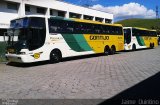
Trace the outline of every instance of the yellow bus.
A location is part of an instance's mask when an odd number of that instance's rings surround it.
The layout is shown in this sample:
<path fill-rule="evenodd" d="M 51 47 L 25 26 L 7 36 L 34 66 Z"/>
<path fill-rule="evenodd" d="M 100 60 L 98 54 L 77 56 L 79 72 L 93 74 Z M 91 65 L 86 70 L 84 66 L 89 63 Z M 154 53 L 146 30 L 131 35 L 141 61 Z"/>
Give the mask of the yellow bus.
<path fill-rule="evenodd" d="M 144 28 L 134 27 L 126 27 L 122 28 L 124 29 L 124 34 L 125 46 L 125 50 L 133 50 L 145 48 L 153 48 L 157 46 L 158 46 L 158 39 L 157 35 L 156 30 L 152 30 Z"/>
<path fill-rule="evenodd" d="M 124 49 L 124 38 L 123 29 L 122 25 L 118 24 L 107 24 L 93 21 L 76 19 L 69 19 L 58 17 L 44 17 L 30 16 L 12 20 L 10 29 L 8 29 L 8 44 L 6 57 L 9 61 L 10 62 L 20 62 L 25 63 L 36 62 L 40 61 L 49 60 L 52 62 L 59 62 L 62 58 L 89 54 L 103 53 L 107 55 L 109 54 L 113 54 L 117 51 L 125 50 Z M 12 40 L 15 36 L 18 36 L 17 42 Z"/>

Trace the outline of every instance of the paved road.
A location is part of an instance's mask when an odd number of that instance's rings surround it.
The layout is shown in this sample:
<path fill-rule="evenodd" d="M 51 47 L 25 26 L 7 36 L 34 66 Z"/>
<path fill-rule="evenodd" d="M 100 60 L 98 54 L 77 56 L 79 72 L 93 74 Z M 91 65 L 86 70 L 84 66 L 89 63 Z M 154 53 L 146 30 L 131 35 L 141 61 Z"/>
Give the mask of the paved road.
<path fill-rule="evenodd" d="M 133 86 L 154 75 L 160 71 L 160 47 L 153 49 L 142 50 L 133 52 L 119 52 L 118 54 L 107 56 L 91 56 L 83 57 L 83 59 L 70 59 L 66 59 L 62 62 L 55 64 L 51 64 L 43 63 L 31 65 L 10 65 L 0 64 L 0 98 L 24 99 L 60 99 L 91 99 L 106 99 L 110 98 L 127 89 Z"/>

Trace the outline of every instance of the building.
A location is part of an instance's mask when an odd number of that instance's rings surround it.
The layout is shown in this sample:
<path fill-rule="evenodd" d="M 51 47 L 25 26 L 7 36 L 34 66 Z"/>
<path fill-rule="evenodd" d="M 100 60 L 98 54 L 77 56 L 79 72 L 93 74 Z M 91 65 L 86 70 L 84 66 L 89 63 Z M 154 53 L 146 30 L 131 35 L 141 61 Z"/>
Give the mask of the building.
<path fill-rule="evenodd" d="M 95 21 L 99 21 L 105 23 L 113 23 L 113 14 L 111 14 L 104 12 L 88 8 L 64 2 L 60 1 L 52 0 L 1 0 L 0 3 L 0 37 L 1 35 L 0 41 L 2 41 L 3 40 L 2 35 L 3 37 L 4 33 L 9 26 L 11 20 L 15 18 L 27 15 L 36 15 L 53 16 L 59 16 L 67 18 L 75 18 L 91 20 Z"/>

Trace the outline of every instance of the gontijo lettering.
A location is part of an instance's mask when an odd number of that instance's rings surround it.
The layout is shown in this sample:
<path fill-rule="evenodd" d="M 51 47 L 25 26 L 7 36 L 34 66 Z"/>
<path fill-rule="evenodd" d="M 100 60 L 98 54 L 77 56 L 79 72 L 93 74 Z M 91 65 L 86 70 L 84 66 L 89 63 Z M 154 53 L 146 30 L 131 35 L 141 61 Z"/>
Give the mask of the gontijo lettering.
<path fill-rule="evenodd" d="M 96 36 L 95 35 L 91 35 L 90 38 L 90 40 L 109 40 L 109 36 L 104 36 L 100 35 Z"/>

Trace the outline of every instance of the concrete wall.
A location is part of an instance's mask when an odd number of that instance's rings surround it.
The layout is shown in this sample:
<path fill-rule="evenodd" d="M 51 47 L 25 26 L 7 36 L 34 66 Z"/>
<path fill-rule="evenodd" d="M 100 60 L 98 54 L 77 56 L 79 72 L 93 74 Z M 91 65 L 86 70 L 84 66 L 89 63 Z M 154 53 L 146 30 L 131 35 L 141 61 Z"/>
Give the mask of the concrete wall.
<path fill-rule="evenodd" d="M 4 1 L 0 1 L 0 28 L 8 28 L 9 26 L 10 20 L 18 17 L 18 10 L 14 10 L 10 9 L 7 8 L 7 3 Z"/>
<path fill-rule="evenodd" d="M 103 20 L 104 23 L 106 18 L 107 19 L 113 20 L 113 14 L 106 13 L 101 11 L 94 10 L 92 9 L 79 6 L 71 4 L 64 2 L 57 1 L 53 0 L 1 0 L 0 3 L 0 28 L 5 28 L 9 26 L 10 20 L 15 18 L 27 15 L 43 15 L 50 16 L 50 10 L 54 10 L 53 13 L 54 16 L 57 16 L 58 13 L 56 12 L 60 11 L 64 11 L 66 13 L 65 16 L 67 18 L 69 18 L 69 14 L 72 13 L 82 14 L 81 15 L 81 19 L 83 19 L 84 15 L 92 16 L 94 21 L 96 17 L 98 17 L 103 18 L 104 22 Z M 7 7 L 7 3 L 11 3 L 9 2 L 16 3 L 17 3 L 18 7 L 17 10 L 9 9 Z M 38 14 L 36 10 L 37 10 L 37 7 L 42 7 L 46 9 L 46 13 L 44 14 Z M 29 5 L 30 6 L 31 12 L 26 12 L 25 9 L 25 5 Z"/>

